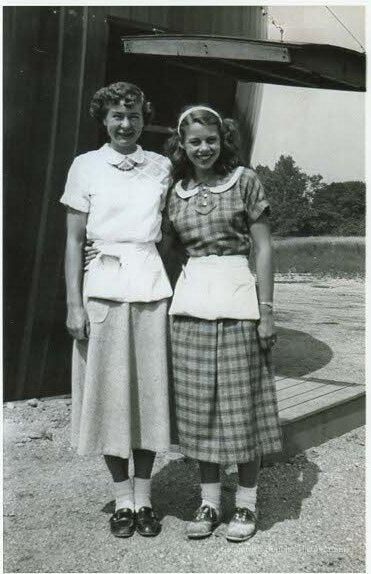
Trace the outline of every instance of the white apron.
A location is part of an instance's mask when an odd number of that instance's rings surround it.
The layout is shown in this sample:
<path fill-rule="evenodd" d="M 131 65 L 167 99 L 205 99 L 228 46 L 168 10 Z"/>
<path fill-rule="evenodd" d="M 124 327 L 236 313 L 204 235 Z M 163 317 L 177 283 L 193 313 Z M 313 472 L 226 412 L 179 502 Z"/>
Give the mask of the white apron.
<path fill-rule="evenodd" d="M 223 256 L 212 255 L 199 257 L 190 257 L 177 282 L 171 306 L 169 311 L 169 315 L 184 315 L 196 317 L 208 320 L 214 320 L 222 318 L 256 320 L 260 318 L 255 279 L 250 270 L 247 258 L 241 255 Z"/>
<path fill-rule="evenodd" d="M 105 299 L 120 302 L 146 302 L 157 301 L 172 296 L 172 289 L 161 259 L 154 242 L 142 243 L 122 243 L 114 242 L 110 243 L 96 241 L 94 245 L 99 251 L 98 256 L 90 262 L 84 285 L 84 300 L 91 298 Z"/>

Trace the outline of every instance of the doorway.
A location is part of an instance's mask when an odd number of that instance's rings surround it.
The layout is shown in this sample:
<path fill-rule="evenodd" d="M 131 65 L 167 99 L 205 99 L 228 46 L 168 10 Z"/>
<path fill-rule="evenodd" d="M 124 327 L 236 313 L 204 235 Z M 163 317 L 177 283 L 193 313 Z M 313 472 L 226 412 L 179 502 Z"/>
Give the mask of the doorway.
<path fill-rule="evenodd" d="M 116 20 L 110 22 L 109 40 L 107 56 L 106 79 L 106 84 L 118 81 L 127 81 L 137 84 L 144 92 L 153 105 L 154 109 L 154 117 L 151 125 L 146 127 L 140 142 L 144 148 L 159 153 L 163 152 L 164 143 L 176 126 L 177 117 L 182 108 L 191 104 L 208 104 L 215 107 L 223 114 L 227 116 L 232 116 L 235 101 L 236 81 L 230 77 L 220 74 L 209 73 L 199 69 L 196 65 L 182 62 L 177 58 L 163 58 L 147 56 L 128 55 L 123 53 L 121 46 L 122 37 L 127 36 L 154 33 L 150 27 L 133 22 Z"/>

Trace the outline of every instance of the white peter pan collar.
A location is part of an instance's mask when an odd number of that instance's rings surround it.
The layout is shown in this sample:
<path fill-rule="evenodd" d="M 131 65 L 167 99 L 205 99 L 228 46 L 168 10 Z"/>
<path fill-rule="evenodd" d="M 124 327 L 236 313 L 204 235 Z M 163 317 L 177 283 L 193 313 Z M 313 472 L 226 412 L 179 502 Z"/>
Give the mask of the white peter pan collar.
<path fill-rule="evenodd" d="M 113 149 L 107 142 L 100 148 L 107 162 L 112 165 L 116 166 L 122 163 L 123 161 L 128 160 L 136 164 L 140 164 L 144 163 L 145 159 L 145 155 L 143 150 L 141 146 L 137 144 L 136 150 L 130 154 L 122 154 Z"/>
<path fill-rule="evenodd" d="M 232 175 L 228 181 L 224 183 L 214 186 L 205 186 L 213 193 L 220 193 L 224 192 L 232 187 L 236 182 L 244 170 L 244 166 L 238 166 L 234 171 Z M 206 184 L 199 184 L 191 189 L 184 189 L 182 185 L 182 180 L 175 185 L 175 190 L 178 196 L 184 199 L 190 198 L 198 193 Z"/>

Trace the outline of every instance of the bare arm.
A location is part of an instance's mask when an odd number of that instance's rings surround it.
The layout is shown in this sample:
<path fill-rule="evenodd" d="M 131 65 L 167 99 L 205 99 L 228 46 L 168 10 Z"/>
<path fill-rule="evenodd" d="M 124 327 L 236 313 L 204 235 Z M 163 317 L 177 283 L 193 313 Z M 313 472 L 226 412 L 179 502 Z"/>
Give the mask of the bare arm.
<path fill-rule="evenodd" d="M 162 231 L 162 241 L 157 245 L 159 253 L 163 261 L 164 265 L 172 286 L 174 287 L 181 271 L 182 265 L 186 263 L 187 257 L 185 250 L 167 215 L 166 211 L 163 212 Z"/>
<path fill-rule="evenodd" d="M 256 271 L 258 283 L 258 296 L 259 302 L 273 302 L 274 279 L 273 275 L 273 255 L 272 244 L 268 217 L 263 213 L 255 222 L 250 225 L 250 231 L 254 244 L 256 264 Z M 264 305 L 260 305 L 260 319 L 258 328 L 258 332 L 262 348 L 266 350 L 270 348 L 274 342 L 276 336 L 275 332 L 273 316 L 273 310 L 268 306 Z"/>
<path fill-rule="evenodd" d="M 65 270 L 67 301 L 67 329 L 72 336 L 77 339 L 83 339 L 89 336 L 89 328 L 87 316 L 83 306 L 82 289 L 83 267 L 83 259 L 82 254 L 86 230 L 87 214 L 73 209 L 69 208 L 67 214 L 67 237 L 65 257 Z"/>

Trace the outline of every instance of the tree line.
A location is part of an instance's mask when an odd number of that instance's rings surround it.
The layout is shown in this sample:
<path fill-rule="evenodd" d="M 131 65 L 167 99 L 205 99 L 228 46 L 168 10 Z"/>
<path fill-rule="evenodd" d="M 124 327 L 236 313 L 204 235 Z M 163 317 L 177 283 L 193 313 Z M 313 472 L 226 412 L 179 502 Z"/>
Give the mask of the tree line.
<path fill-rule="evenodd" d="M 365 183 L 361 181 L 333 182 L 329 184 L 323 183 L 323 177 L 319 174 L 310 176 L 303 172 L 295 163 L 292 157 L 281 155 L 272 171 L 268 166 L 258 165 L 255 169 L 264 186 L 272 211 L 271 221 L 273 233 L 281 237 L 290 236 L 339 235 L 344 236 L 365 234 L 365 208 L 366 192 Z"/>

